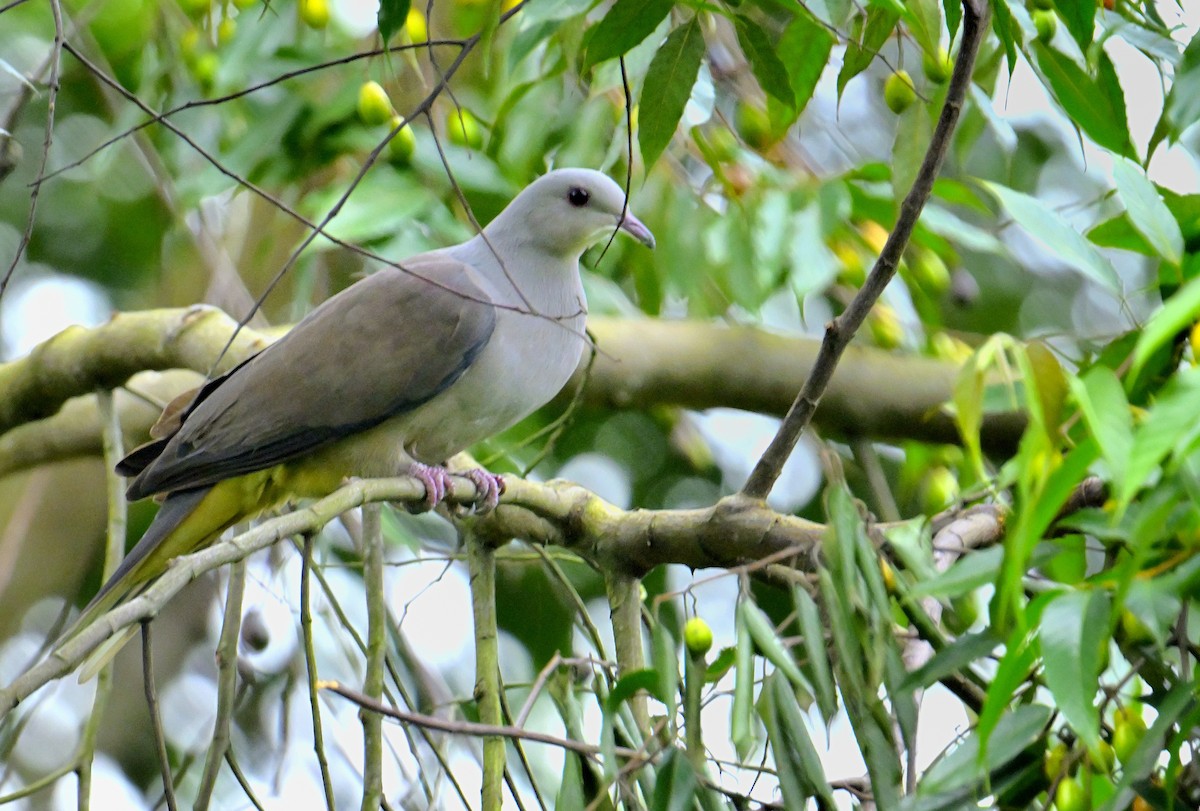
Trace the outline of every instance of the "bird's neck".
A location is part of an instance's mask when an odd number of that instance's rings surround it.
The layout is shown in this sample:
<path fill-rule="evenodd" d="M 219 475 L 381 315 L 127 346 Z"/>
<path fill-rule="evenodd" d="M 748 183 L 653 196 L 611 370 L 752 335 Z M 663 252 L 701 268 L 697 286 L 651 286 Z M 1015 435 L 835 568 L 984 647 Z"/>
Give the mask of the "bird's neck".
<path fill-rule="evenodd" d="M 571 317 L 587 312 L 579 274 L 580 251 L 561 252 L 551 251 L 529 239 L 527 228 L 507 228 L 494 220 L 483 232 L 461 246 L 477 268 L 494 287 L 500 303 L 557 318 Z"/>

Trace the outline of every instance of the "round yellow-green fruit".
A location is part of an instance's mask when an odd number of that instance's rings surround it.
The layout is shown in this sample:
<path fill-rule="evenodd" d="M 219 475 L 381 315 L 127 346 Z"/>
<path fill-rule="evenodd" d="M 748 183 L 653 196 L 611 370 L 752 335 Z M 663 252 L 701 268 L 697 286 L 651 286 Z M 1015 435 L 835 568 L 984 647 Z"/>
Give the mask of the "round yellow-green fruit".
<path fill-rule="evenodd" d="M 360 120 L 368 126 L 374 126 L 390 122 L 394 114 L 393 106 L 385 89 L 378 83 L 374 81 L 367 81 L 360 86 L 357 104 L 357 110 Z"/>
<path fill-rule="evenodd" d="M 410 7 L 406 18 L 405 27 L 405 31 L 410 41 L 414 43 L 425 42 L 428 38 L 428 30 L 426 17 L 422 11 L 414 7 Z"/>
<path fill-rule="evenodd" d="M 1032 13 L 1032 17 L 1035 27 L 1038 41 L 1044 43 L 1049 43 L 1053 38 L 1057 30 L 1058 24 L 1058 19 L 1055 11 L 1045 10 L 1038 10 Z"/>
<path fill-rule="evenodd" d="M 300 18 L 308 27 L 319 30 L 327 27 L 330 17 L 328 0 L 299 0 L 299 12 Z"/>
<path fill-rule="evenodd" d="M 450 111 L 446 118 L 446 130 L 451 143 L 472 149 L 478 149 L 482 147 L 483 141 L 482 129 L 478 121 L 470 111 L 464 108 Z"/>
<path fill-rule="evenodd" d="M 911 106 L 916 99 L 915 87 L 909 74 L 904 70 L 898 70 L 889 76 L 884 85 L 884 100 L 890 110 L 896 114 L 902 113 Z"/>
<path fill-rule="evenodd" d="M 1122 764 L 1126 763 L 1140 744 L 1147 731 L 1147 725 L 1136 709 L 1131 707 L 1124 707 L 1117 710 L 1114 717 L 1114 726 L 1112 746 L 1116 756 Z"/>
<path fill-rule="evenodd" d="M 689 653 L 695 656 L 702 656 L 710 650 L 713 644 L 713 637 L 712 630 L 704 620 L 698 617 L 693 617 L 686 622 L 684 629 L 684 640 Z"/>
<path fill-rule="evenodd" d="M 774 141 L 768 116 L 764 109 L 748 102 L 740 101 L 735 110 L 734 125 L 738 134 L 748 146 L 756 150 L 761 151 L 769 147 Z"/>
<path fill-rule="evenodd" d="M 225 17 L 219 23 L 217 29 L 217 42 L 222 45 L 228 43 L 235 36 L 237 28 L 237 23 L 233 18 Z"/>
<path fill-rule="evenodd" d="M 393 165 L 406 166 L 410 164 L 416 145 L 416 138 L 411 126 L 406 125 L 396 133 L 388 145 L 388 158 Z M 403 120 L 400 116 L 394 116 L 390 122 L 392 128 L 399 126 Z"/>
<path fill-rule="evenodd" d="M 926 77 L 932 82 L 939 84 L 946 82 L 952 74 L 953 62 L 947 50 L 939 46 L 936 55 L 925 53 L 922 59 L 922 67 Z"/>
<path fill-rule="evenodd" d="M 1059 783 L 1056 791 L 1054 806 L 1057 811 L 1088 811 L 1089 803 L 1086 793 L 1080 781 L 1073 777 L 1068 776 L 1063 778 Z"/>

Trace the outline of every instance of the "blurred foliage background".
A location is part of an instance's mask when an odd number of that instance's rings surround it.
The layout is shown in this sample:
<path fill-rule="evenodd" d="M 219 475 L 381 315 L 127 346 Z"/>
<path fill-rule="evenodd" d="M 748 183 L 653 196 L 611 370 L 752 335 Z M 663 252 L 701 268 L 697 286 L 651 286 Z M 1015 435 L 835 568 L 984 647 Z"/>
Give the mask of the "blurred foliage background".
<path fill-rule="evenodd" d="M 882 437 L 820 419 L 790 460 L 768 503 L 830 527 L 819 556 L 789 588 L 755 570 L 659 566 L 642 578 L 646 671 L 616 674 L 605 570 L 562 548 L 507 545 L 498 555 L 497 609 L 508 716 L 555 736 L 656 752 L 634 769 L 607 747 L 592 759 L 550 745 L 509 743 L 505 807 L 1124 808 L 1198 807 L 1196 646 L 1198 344 L 1200 47 L 1193 8 L 1147 0 L 998 0 L 945 165 L 898 270 L 855 343 L 892 359 L 860 391 L 864 409 L 888 413 L 913 387 L 905 362 L 923 356 L 942 369 L 960 442 L 936 445 L 895 430 Z M 644 319 L 691 319 L 713 329 L 736 324 L 812 344 L 864 283 L 928 146 L 961 34 L 962 9 L 936 0 L 647 2 L 323 0 L 19 0 L 0 6 L 0 210 L 0 354 L 14 360 L 69 323 L 101 324 L 110 312 L 210 303 L 257 328 L 288 324 L 377 264 L 466 239 L 534 177 L 558 165 L 597 167 L 630 184 L 630 206 L 659 238 L 653 253 L 618 238 L 584 258 L 589 308 L 637 341 Z M 353 703 L 321 698 L 328 763 L 318 769 L 298 611 L 300 556 L 284 543 L 249 564 L 234 710 L 218 712 L 215 648 L 226 576 L 198 580 L 156 622 L 163 725 L 179 798 L 224 807 L 314 807 L 325 775 L 339 806 L 357 803 L 363 790 L 362 728 Z M 566 398 L 474 452 L 495 470 L 574 480 L 623 510 L 705 508 L 738 489 L 779 420 L 743 410 L 750 393 L 698 412 L 667 393 L 646 409 L 583 405 L 546 441 Z M 99 582 L 106 509 L 99 443 L 23 458 L 0 434 L 0 685 L 33 662 L 64 606 L 83 604 Z M 104 712 L 92 712 L 95 686 L 57 681 L 21 705 L 0 737 L 0 790 L 21 807 L 83 807 L 88 779 L 96 807 L 153 807 L 162 791 L 135 655 L 120 659 Z M 469 584 L 456 532 L 443 519 L 384 513 L 396 703 L 452 719 L 475 719 Z M 390 726 L 383 761 L 387 808 L 479 807 L 484 772 L 476 739 Z M 366 628 L 354 519 L 329 526 L 317 543 L 322 579 L 311 642 L 320 677 L 361 684 L 364 664 L 348 628 Z M 974 546 L 937 534 L 980 502 L 1005 511 Z M 186 384 L 166 373 L 131 386 L 148 414 Z M 201 787 L 215 729 L 231 722 L 230 767 Z M 708 658 L 680 647 L 687 618 L 702 617 L 718 643 Z M 986 414 L 1021 412 L 1025 433 L 1001 441 L 980 432 Z M 1109 493 L 1053 523 L 1088 475 L 1101 478 Z M 659 735 L 640 729 L 630 695 L 648 688 Z M 135 504 L 127 533 L 135 541 L 155 508 Z M 668 369 L 672 347 L 645 346 Z M 762 389 L 783 371 L 762 365 Z"/>

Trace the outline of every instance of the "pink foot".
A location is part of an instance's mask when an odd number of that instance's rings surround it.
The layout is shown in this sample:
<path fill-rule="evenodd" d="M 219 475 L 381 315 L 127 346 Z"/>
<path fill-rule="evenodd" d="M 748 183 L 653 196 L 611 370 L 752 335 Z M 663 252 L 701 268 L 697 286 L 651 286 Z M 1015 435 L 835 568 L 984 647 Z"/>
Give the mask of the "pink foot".
<path fill-rule="evenodd" d="M 476 489 L 475 510 L 481 514 L 489 512 L 497 507 L 500 495 L 505 492 L 505 484 L 502 476 L 494 474 L 479 468 L 464 471 L 461 475 L 475 484 Z"/>
<path fill-rule="evenodd" d="M 426 465 L 418 462 L 413 462 L 408 469 L 408 473 L 421 481 L 425 488 L 425 499 L 419 504 L 410 505 L 410 510 L 414 512 L 428 511 L 434 509 L 445 497 L 451 486 L 450 475 L 443 467 Z"/>

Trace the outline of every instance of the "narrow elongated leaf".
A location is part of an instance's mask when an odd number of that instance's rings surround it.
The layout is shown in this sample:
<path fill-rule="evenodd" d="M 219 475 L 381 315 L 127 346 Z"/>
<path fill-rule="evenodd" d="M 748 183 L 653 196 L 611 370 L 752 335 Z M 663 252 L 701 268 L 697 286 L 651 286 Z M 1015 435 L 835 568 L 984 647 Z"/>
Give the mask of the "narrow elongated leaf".
<path fill-rule="evenodd" d="M 1194 367 L 1178 374 L 1160 392 L 1153 407 L 1135 435 L 1119 501 L 1122 506 L 1130 504 L 1140 488 L 1148 481 L 1152 472 L 1173 449 L 1178 454 L 1191 445 L 1200 429 L 1196 419 L 1200 404 L 1200 369 Z"/>
<path fill-rule="evenodd" d="M 766 725 L 779 776 L 780 787 L 787 808 L 804 809 L 808 797 L 817 797 L 823 808 L 832 809 L 836 806 L 818 754 L 813 744 L 799 706 L 786 681 L 777 672 L 768 677 L 764 685 L 760 713 Z"/>
<path fill-rule="evenodd" d="M 739 617 L 756 645 L 766 658 L 781 671 L 796 688 L 810 694 L 812 689 L 798 667 L 790 651 L 778 637 L 770 620 L 764 612 L 749 599 L 742 599 L 738 605 Z"/>
<path fill-rule="evenodd" d="M 1092 752 L 1099 752 L 1099 716 L 1095 701 L 1101 665 L 1101 652 L 1109 637 L 1108 628 L 1109 600 L 1106 591 L 1089 591 L 1072 591 L 1059 596 L 1048 605 L 1042 615 L 1039 633 L 1046 686 L 1054 696 L 1056 705 L 1074 731 Z"/>
<path fill-rule="evenodd" d="M 377 26 L 384 44 L 388 43 L 391 37 L 405 25 L 411 4 L 411 0 L 380 0 L 377 18 Z"/>
<path fill-rule="evenodd" d="M 776 52 L 775 47 L 761 27 L 752 20 L 739 14 L 734 20 L 739 43 L 761 88 L 769 95 L 788 107 L 795 107 L 795 95 L 792 89 L 788 72 Z"/>
<path fill-rule="evenodd" d="M 997 647 L 1001 640 L 988 629 L 978 633 L 964 635 L 951 644 L 938 651 L 931 659 L 918 669 L 909 673 L 900 685 L 900 689 L 927 688 L 949 674 L 960 671 L 972 663 L 991 654 Z"/>
<path fill-rule="evenodd" d="M 1049 708 L 1039 705 L 1030 705 L 1017 708 L 1004 716 L 996 726 L 991 745 L 986 748 L 986 754 L 981 763 L 981 741 L 978 731 L 973 732 L 951 752 L 928 769 L 921 780 L 921 792 L 930 794 L 973 784 L 983 784 L 988 776 L 997 772 L 1019 755 L 1043 734 L 1051 716 Z"/>
<path fill-rule="evenodd" d="M 1175 264 L 1179 264 L 1182 259 L 1184 243 L 1180 227 L 1158 191 L 1140 166 L 1126 158 L 1116 157 L 1113 170 L 1116 186 L 1133 225 L 1148 241 L 1160 256 Z"/>
<path fill-rule="evenodd" d="M 995 183 L 985 182 L 985 186 L 998 199 L 1010 216 L 1029 233 L 1067 264 L 1112 291 L 1119 291 L 1119 279 L 1111 263 L 1090 243 L 1057 213 L 1035 198 Z"/>
<path fill-rule="evenodd" d="M 1099 5 L 1097 0 L 1061 0 L 1055 5 L 1065 21 L 1068 29 L 1082 50 L 1086 51 L 1093 39 L 1095 28 L 1095 16 Z"/>
<path fill-rule="evenodd" d="M 784 31 L 775 50 L 786 71 L 793 95 L 795 112 L 798 116 L 810 101 L 820 76 L 823 71 L 834 43 L 834 37 L 827 29 L 802 9 Z"/>
<path fill-rule="evenodd" d="M 1167 123 L 1163 128 L 1173 141 L 1178 139 L 1184 130 L 1200 119 L 1200 32 L 1197 32 L 1190 41 L 1176 69 L 1171 89 L 1166 100 L 1163 117 Z"/>
<path fill-rule="evenodd" d="M 697 18 L 693 18 L 690 22 L 675 29 L 655 55 L 647 72 L 639 105 L 639 144 L 644 162 L 648 168 L 657 160 L 675 132 L 696 79 L 704 52 L 704 41 Z"/>
<path fill-rule="evenodd" d="M 658 27 L 674 5 L 673 0 L 617 0 L 605 16 L 591 31 L 584 62 L 584 69 L 604 61 L 623 55 L 641 42 Z"/>
<path fill-rule="evenodd" d="M 1070 378 L 1070 384 L 1085 419 L 1102 453 L 1113 469 L 1113 475 L 1119 478 L 1127 466 L 1133 438 L 1132 416 L 1121 383 L 1113 372 L 1105 367 L 1098 366 L 1091 369 L 1081 378 Z"/>
<path fill-rule="evenodd" d="M 675 747 L 670 747 L 655 773 L 655 783 L 652 807 L 653 811 L 687 811 L 694 807 L 697 782 L 695 771 L 692 764 L 682 751 Z"/>
<path fill-rule="evenodd" d="M 731 711 L 731 739 L 739 756 L 745 758 L 753 748 L 755 740 L 755 733 L 752 723 L 754 676 L 753 641 L 744 621 L 743 613 L 738 611 L 736 621 L 735 678 L 734 694 Z"/>
<path fill-rule="evenodd" d="M 803 637 L 806 654 L 806 668 L 810 675 L 818 708 L 826 719 L 831 719 L 837 711 L 837 696 L 829 660 L 823 625 L 815 602 L 803 588 L 797 587 L 793 589 L 794 601 Z"/>
<path fill-rule="evenodd" d="M 1133 362 L 1130 373 L 1130 380 L 1136 379 L 1145 365 L 1155 353 L 1173 339 L 1176 334 L 1200 317 L 1200 277 L 1190 281 L 1166 302 L 1163 308 L 1155 314 L 1140 335 L 1134 349 Z"/>
<path fill-rule="evenodd" d="M 941 29 L 941 9 L 938 0 L 908 0 L 904 7 L 904 17 L 909 31 L 913 36 L 924 53 L 937 55 Z"/>
<path fill-rule="evenodd" d="M 889 38 L 899 19 L 899 13 L 891 8 L 880 5 L 871 5 L 868 9 L 865 17 L 856 17 L 854 33 L 843 57 L 843 65 L 837 79 L 837 88 L 839 99 L 848 82 L 868 67 L 874 59 L 883 43 Z"/>
<path fill-rule="evenodd" d="M 1103 51 L 1099 53 L 1096 76 L 1092 77 L 1069 57 L 1046 45 L 1036 43 L 1033 50 L 1036 55 L 1036 64 L 1058 102 L 1074 123 L 1098 145 L 1110 151 L 1129 157 L 1135 157 L 1135 150 L 1129 135 L 1124 97 L 1116 72 L 1111 61 Z"/>

